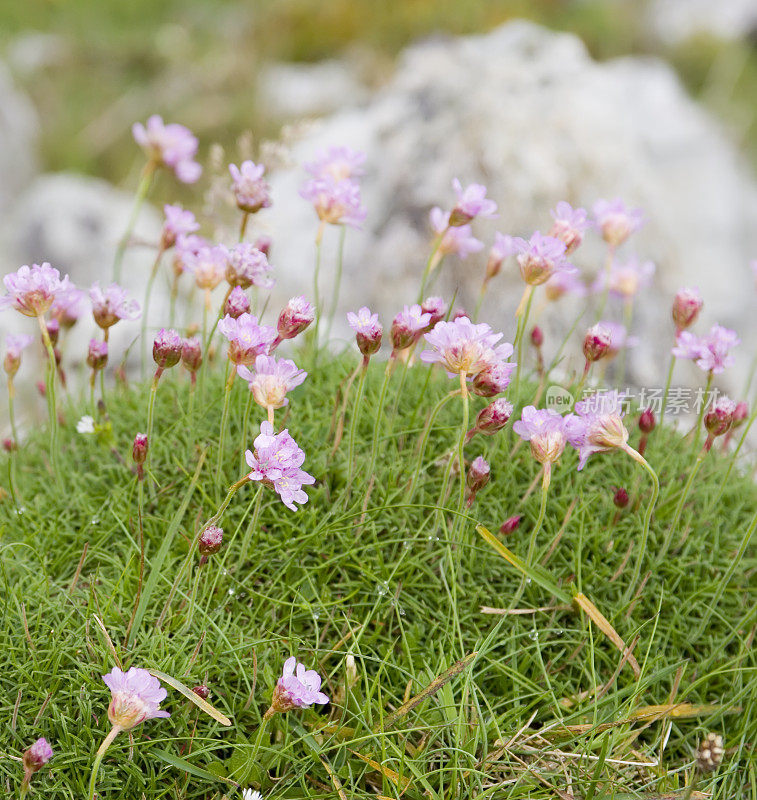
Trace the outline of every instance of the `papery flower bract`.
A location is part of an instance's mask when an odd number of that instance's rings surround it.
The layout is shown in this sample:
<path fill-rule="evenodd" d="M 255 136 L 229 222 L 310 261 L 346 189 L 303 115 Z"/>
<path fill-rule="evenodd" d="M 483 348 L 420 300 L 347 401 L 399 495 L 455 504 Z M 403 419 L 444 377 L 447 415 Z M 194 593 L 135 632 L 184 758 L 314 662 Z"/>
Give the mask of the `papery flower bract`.
<path fill-rule="evenodd" d="M 362 165 L 366 159 L 366 154 L 345 146 L 334 146 L 318 152 L 313 160 L 304 164 L 305 170 L 316 178 L 322 178 L 329 177 L 336 181 L 348 179 L 363 175 Z"/>
<path fill-rule="evenodd" d="M 497 361 L 487 366 L 475 375 L 471 388 L 471 391 L 475 394 L 484 397 L 492 397 L 505 391 L 509 385 L 514 371 L 517 367 L 517 363 L 506 361 Z"/>
<path fill-rule="evenodd" d="M 556 273 L 561 271 L 576 272 L 575 267 L 565 258 L 566 248 L 565 243 L 559 239 L 549 236 L 545 236 L 536 230 L 528 240 L 519 237 L 513 238 L 513 244 L 518 254 L 517 259 L 523 280 L 528 284 L 532 286 L 543 284 Z"/>
<path fill-rule="evenodd" d="M 205 290 L 211 290 L 215 288 L 224 280 L 229 260 L 229 250 L 221 244 L 208 247 L 202 247 L 195 252 L 186 252 L 183 256 L 183 266 L 185 271 L 192 273 L 198 288 Z"/>
<path fill-rule="evenodd" d="M 254 363 L 254 372 L 244 365 L 237 366 L 237 373 L 243 380 L 247 381 L 251 392 L 256 403 L 264 408 L 278 409 L 288 404 L 287 392 L 302 384 L 308 374 L 304 371 L 298 368 L 293 361 L 285 359 L 277 360 L 274 356 L 258 355 Z"/>
<path fill-rule="evenodd" d="M 605 241 L 613 247 L 621 245 L 628 237 L 643 225 L 643 214 L 640 208 L 629 209 L 619 197 L 611 201 L 600 199 L 594 204 L 593 209 L 596 223 L 600 230 Z"/>
<path fill-rule="evenodd" d="M 315 478 L 300 468 L 306 457 L 286 429 L 275 435 L 273 427 L 267 420 L 261 423 L 259 436 L 254 440 L 254 451 L 247 450 L 245 456 L 251 471 L 247 477 L 252 481 L 260 481 L 274 489 L 285 505 L 293 511 L 297 510 L 296 502 L 302 504 L 308 501 L 308 495 L 302 490 L 302 486 L 315 483 Z"/>
<path fill-rule="evenodd" d="M 487 261 L 485 275 L 485 281 L 489 281 L 499 273 L 503 263 L 506 258 L 515 254 L 516 251 L 512 236 L 504 235 L 499 232 L 495 232 L 495 236 L 494 243 L 490 249 Z"/>
<path fill-rule="evenodd" d="M 464 373 L 471 377 L 498 362 L 503 361 L 511 356 L 514 349 L 510 343 L 497 344 L 504 334 L 492 332 L 491 328 L 487 323 L 474 324 L 465 316 L 450 322 L 439 322 L 432 331 L 425 334 L 425 340 L 433 349 L 423 351 L 420 356 L 421 360 L 427 363 L 440 363 L 450 375 Z"/>
<path fill-rule="evenodd" d="M 533 457 L 541 464 L 553 464 L 562 454 L 567 442 L 565 430 L 565 420 L 561 415 L 552 409 L 538 409 L 530 405 L 523 408 L 520 419 L 514 423 L 513 430 L 525 441 L 529 442 Z"/>
<path fill-rule="evenodd" d="M 178 205 L 165 204 L 164 207 L 164 213 L 165 217 L 161 234 L 161 246 L 165 249 L 172 247 L 176 242 L 179 236 L 185 236 L 193 233 L 198 230 L 200 226 L 192 212 L 184 209 Z"/>
<path fill-rule="evenodd" d="M 584 233 L 592 225 L 587 216 L 587 211 L 583 208 L 574 208 L 565 201 L 559 201 L 556 206 L 550 213 L 554 220 L 553 225 L 549 232 L 549 236 L 559 239 L 566 245 L 566 256 L 574 251 L 582 242 Z"/>
<path fill-rule="evenodd" d="M 403 310 L 394 317 L 390 334 L 394 351 L 407 349 L 412 346 L 429 325 L 432 315 L 423 312 L 419 303 L 411 306 L 404 306 Z"/>
<path fill-rule="evenodd" d="M 625 448 L 629 435 L 622 420 L 623 416 L 622 395 L 615 390 L 596 394 L 575 404 L 575 413 L 565 417 L 565 429 L 569 443 L 579 451 L 579 459 L 578 470 L 583 469 L 589 456 L 595 453 L 617 448 Z"/>
<path fill-rule="evenodd" d="M 319 674 L 313 670 L 307 670 L 304 665 L 296 661 L 296 657 L 290 657 L 285 661 L 282 674 L 275 687 L 272 700 L 272 708 L 279 713 L 296 708 L 307 708 L 314 704 L 325 704 L 329 702 L 329 697 L 320 691 L 322 680 Z"/>
<path fill-rule="evenodd" d="M 144 669 L 132 667 L 126 672 L 116 667 L 102 679 L 111 691 L 112 697 L 108 712 L 108 716 L 111 723 L 123 730 L 130 730 L 148 719 L 170 717 L 169 713 L 159 708 L 167 693 L 158 679 Z"/>
<path fill-rule="evenodd" d="M 152 352 L 154 361 L 159 368 L 161 370 L 173 367 L 179 362 L 182 354 L 183 340 L 179 333 L 173 329 L 163 329 L 162 327 L 154 339 Z"/>
<path fill-rule="evenodd" d="M 246 160 L 238 167 L 233 164 L 228 165 L 232 180 L 232 188 L 238 208 L 247 213 L 256 213 L 263 208 L 271 207 L 270 185 L 264 177 L 265 167 L 261 164 L 256 164 L 250 160 Z"/>
<path fill-rule="evenodd" d="M 675 295 L 672 306 L 671 313 L 677 332 L 683 331 L 691 326 L 696 320 L 703 306 L 703 301 L 698 288 L 682 288 Z"/>
<path fill-rule="evenodd" d="M 259 324 L 257 317 L 247 313 L 243 313 L 236 319 L 228 315 L 218 323 L 218 330 L 229 342 L 228 358 L 235 364 L 251 365 L 258 355 L 266 354 L 276 338 L 276 332 L 272 327 Z"/>
<path fill-rule="evenodd" d="M 358 229 L 368 214 L 362 205 L 360 189 L 357 183 L 349 179 L 336 180 L 330 176 L 308 179 L 300 190 L 300 196 L 312 203 L 321 221 L 333 225 L 346 224 Z"/>
<path fill-rule="evenodd" d="M 457 198 L 457 202 L 450 215 L 449 226 L 458 227 L 468 223 L 477 217 L 486 218 L 496 218 L 497 203 L 486 197 L 487 188 L 483 185 L 474 183 L 463 188 L 460 180 L 456 178 L 451 182 Z"/>
<path fill-rule="evenodd" d="M 100 328 L 106 329 L 114 325 L 120 320 L 134 320 L 139 318 L 141 311 L 139 303 L 133 299 L 129 299 L 127 291 L 115 282 L 103 289 L 97 282 L 92 285 L 89 293 L 92 304 L 92 311 L 95 321 Z"/>
<path fill-rule="evenodd" d="M 430 219 L 433 230 L 443 237 L 438 247 L 438 252 L 443 255 L 454 254 L 463 259 L 476 252 L 480 252 L 484 246 L 483 242 L 473 237 L 471 225 L 466 224 L 455 226 L 450 226 L 450 214 L 435 206 L 430 213 Z"/>
<path fill-rule="evenodd" d="M 83 312 L 84 308 L 85 292 L 70 284 L 67 288 L 57 293 L 53 302 L 50 308 L 50 313 L 51 317 L 57 319 L 62 327 L 67 329 L 72 327 L 77 321 Z"/>
<path fill-rule="evenodd" d="M 359 309 L 357 313 L 351 312 L 347 313 L 348 324 L 356 334 L 356 339 L 359 350 L 365 357 L 369 357 L 380 349 L 383 333 L 383 328 L 379 320 L 378 314 L 372 313 L 368 307 L 364 306 Z"/>
<path fill-rule="evenodd" d="M 235 245 L 227 252 L 227 259 L 225 276 L 228 283 L 232 286 L 239 286 L 244 289 L 253 286 L 264 289 L 271 289 L 276 283 L 270 275 L 271 267 L 265 254 L 253 244 L 243 242 Z"/>
<path fill-rule="evenodd" d="M 312 304 L 303 296 L 298 296 L 290 299 L 280 313 L 277 322 L 278 337 L 282 340 L 294 338 L 304 331 L 315 319 L 315 310 Z"/>
<path fill-rule="evenodd" d="M 21 355 L 23 350 L 33 342 L 33 336 L 22 334 L 17 335 L 9 334 L 6 337 L 6 352 L 4 360 L 4 368 L 7 374 L 12 377 L 17 373 L 21 363 Z"/>
<path fill-rule="evenodd" d="M 228 295 L 224 304 L 223 313 L 235 319 L 245 313 L 249 313 L 251 309 L 250 301 L 243 289 L 239 286 L 235 286 Z"/>
<path fill-rule="evenodd" d="M 140 123 L 135 123 L 132 128 L 134 139 L 143 149 L 152 161 L 173 171 L 178 179 L 185 183 L 195 183 L 202 173 L 202 167 L 194 161 L 197 151 L 198 143 L 196 138 L 186 126 L 174 123 L 165 125 L 160 115 L 153 115 L 148 118 L 146 126 Z"/>
<path fill-rule="evenodd" d="M 623 263 L 613 261 L 610 268 L 609 276 L 603 272 L 598 276 L 594 286 L 595 291 L 599 292 L 607 288 L 610 294 L 628 301 L 635 296 L 639 290 L 649 286 L 656 269 L 655 264 L 650 261 L 639 262 L 635 257 Z"/>
<path fill-rule="evenodd" d="M 68 276 L 60 277 L 60 273 L 47 262 L 40 264 L 24 265 L 15 272 L 5 276 L 3 282 L 8 293 L 0 299 L 0 310 L 11 306 L 24 315 L 31 317 L 37 317 L 45 314 L 51 307 L 56 298 L 69 291 L 71 287 Z"/>

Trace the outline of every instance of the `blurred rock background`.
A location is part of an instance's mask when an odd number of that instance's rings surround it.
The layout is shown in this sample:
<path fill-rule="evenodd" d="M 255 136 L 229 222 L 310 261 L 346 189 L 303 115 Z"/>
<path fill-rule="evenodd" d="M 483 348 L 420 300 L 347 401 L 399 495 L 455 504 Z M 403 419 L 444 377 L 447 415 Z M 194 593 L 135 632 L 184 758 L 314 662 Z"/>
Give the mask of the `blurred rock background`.
<path fill-rule="evenodd" d="M 751 0 L 586 0 L 387 0 L 257 0 L 130 0 L 129 4 L 91 0 L 7 0 L 0 7 L 0 263 L 3 273 L 25 262 L 47 259 L 81 284 L 110 279 L 111 252 L 127 218 L 142 159 L 130 136 L 130 123 L 154 113 L 190 126 L 201 139 L 201 158 L 210 164 L 200 185 L 189 190 L 166 178 L 157 184 L 153 205 L 178 200 L 212 220 L 207 234 L 221 237 L 236 224 L 232 209 L 220 202 L 227 162 L 247 157 L 264 160 L 271 169 L 276 203 L 255 222 L 276 240 L 271 258 L 280 281 L 276 300 L 310 286 L 314 214 L 297 195 L 301 161 L 322 145 L 345 143 L 368 151 L 364 193 L 369 215 L 364 231 L 348 234 L 343 307 L 371 301 L 387 317 L 414 296 L 429 241 L 428 208 L 452 203 L 451 177 L 485 182 L 502 209 L 498 221 L 475 229 L 488 246 L 495 230 L 522 235 L 549 225 L 548 211 L 559 198 L 590 205 L 597 197 L 620 195 L 645 209 L 650 221 L 636 243 L 638 253 L 657 262 L 656 291 L 647 294 L 637 309 L 636 329 L 644 328 L 647 345 L 634 352 L 631 365 L 637 381 L 652 381 L 661 369 L 650 348 L 669 333 L 668 302 L 678 285 L 699 284 L 708 302 L 702 327 L 717 321 L 740 329 L 742 372 L 751 356 L 757 298 L 747 264 L 757 253 L 757 102 L 757 5 Z M 485 254 L 462 263 L 449 259 L 437 288 L 471 306 L 483 271 Z M 507 326 L 521 289 L 513 274 L 499 278 L 485 306 L 485 318 Z M 126 283 L 143 286 L 150 258 L 138 248 L 129 257 Z M 137 238 L 154 240 L 160 215 L 146 210 Z M 602 252 L 589 246 L 577 261 L 590 274 L 597 271 Z M 125 347 L 137 332 L 124 326 L 120 339 Z M 567 320 L 574 311 L 568 303 L 560 313 Z"/>

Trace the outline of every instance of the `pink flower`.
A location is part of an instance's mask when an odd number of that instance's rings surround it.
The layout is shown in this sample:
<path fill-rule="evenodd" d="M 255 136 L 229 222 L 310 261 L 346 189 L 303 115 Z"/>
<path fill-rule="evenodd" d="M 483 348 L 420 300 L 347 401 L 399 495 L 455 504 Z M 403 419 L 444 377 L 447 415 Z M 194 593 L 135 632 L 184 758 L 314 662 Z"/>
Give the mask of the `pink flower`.
<path fill-rule="evenodd" d="M 450 215 L 449 224 L 454 228 L 468 223 L 477 217 L 486 218 L 492 218 L 496 217 L 497 204 L 486 196 L 487 189 L 484 185 L 473 183 L 464 188 L 456 177 L 451 184 L 457 196 L 457 202 Z"/>
<path fill-rule="evenodd" d="M 96 371 L 102 369 L 106 366 L 108 358 L 108 346 L 107 342 L 94 339 L 90 339 L 86 360 L 87 365 L 92 369 Z"/>
<path fill-rule="evenodd" d="M 155 337 L 153 345 L 153 358 L 160 371 L 175 366 L 181 358 L 184 341 L 176 330 L 162 328 Z"/>
<path fill-rule="evenodd" d="M 485 272 L 485 280 L 487 282 L 496 276 L 500 271 L 503 263 L 506 258 L 515 254 L 516 250 L 513 241 L 513 237 L 508 235 L 504 235 L 499 232 L 495 232 L 495 238 L 494 243 L 490 249 Z"/>
<path fill-rule="evenodd" d="M 203 359 L 202 352 L 202 346 L 198 337 L 186 338 L 182 341 L 181 361 L 184 367 L 194 375 L 200 367 Z"/>
<path fill-rule="evenodd" d="M 218 329 L 229 342 L 228 358 L 236 365 L 251 365 L 257 356 L 266 354 L 276 338 L 276 332 L 272 327 L 259 324 L 258 318 L 245 312 L 236 319 L 227 314 L 218 324 Z"/>
<path fill-rule="evenodd" d="M 247 477 L 252 481 L 259 481 L 273 488 L 285 505 L 293 511 L 297 510 L 296 503 L 305 503 L 309 499 L 301 486 L 315 483 L 315 478 L 300 468 L 305 459 L 305 454 L 297 445 L 286 429 L 275 435 L 273 427 L 267 420 L 261 423 L 259 436 L 254 440 L 254 451 L 247 450 L 245 456 L 251 471 Z"/>
<path fill-rule="evenodd" d="M 611 201 L 600 199 L 594 205 L 593 210 L 596 223 L 600 230 L 605 241 L 613 247 L 617 247 L 627 240 L 629 236 L 641 227 L 643 223 L 643 214 L 640 208 L 629 209 L 619 197 Z"/>
<path fill-rule="evenodd" d="M 306 371 L 297 368 L 296 364 L 290 360 L 284 359 L 277 361 L 274 356 L 258 355 L 255 360 L 255 368 L 254 372 L 244 365 L 237 366 L 237 373 L 243 380 L 247 381 L 256 403 L 266 409 L 278 409 L 288 404 L 287 393 L 302 383 L 307 375 Z"/>
<path fill-rule="evenodd" d="M 380 349 L 383 333 L 383 328 L 379 320 L 378 314 L 373 314 L 367 306 L 359 309 L 357 313 L 347 312 L 347 319 L 350 326 L 355 333 L 358 347 L 365 358 L 369 357 Z"/>
<path fill-rule="evenodd" d="M 58 320 L 60 324 L 63 328 L 71 328 L 80 317 L 83 310 L 85 296 L 85 292 L 71 285 L 67 289 L 62 291 L 57 294 L 50 308 L 50 316 Z"/>
<path fill-rule="evenodd" d="M 536 230 L 528 241 L 519 237 L 513 238 L 513 244 L 518 254 L 517 259 L 523 279 L 526 283 L 532 286 L 543 284 L 556 273 L 561 271 L 576 272 L 575 267 L 565 258 L 566 248 L 565 243 L 559 239 L 549 236 L 544 236 Z"/>
<path fill-rule="evenodd" d="M 490 481 L 490 465 L 483 457 L 478 456 L 471 463 L 466 478 L 466 484 L 468 489 L 467 504 L 469 508 L 474 501 L 477 493 Z"/>
<path fill-rule="evenodd" d="M 179 275 L 186 271 L 188 258 L 196 254 L 203 248 L 208 247 L 212 247 L 212 243 L 203 237 L 193 234 L 182 235 L 181 233 L 177 238 L 173 258 L 173 267 L 175 275 Z"/>
<path fill-rule="evenodd" d="M 443 236 L 437 252 L 443 255 L 454 254 L 465 260 L 469 255 L 483 250 L 484 244 L 472 236 L 472 229 L 470 225 L 450 226 L 450 214 L 435 206 L 430 213 L 430 219 L 433 230 L 439 235 Z"/>
<path fill-rule="evenodd" d="M 604 272 L 599 275 L 595 284 L 595 291 L 603 291 L 607 285 L 610 294 L 628 300 L 634 297 L 640 289 L 649 286 L 656 269 L 654 263 L 650 261 L 639 262 L 635 257 L 622 264 L 612 261 L 609 277 Z"/>
<path fill-rule="evenodd" d="M 164 205 L 164 213 L 165 217 L 162 230 L 161 239 L 161 246 L 165 249 L 172 247 L 176 242 L 179 236 L 185 236 L 198 230 L 200 226 L 192 212 L 184 209 L 178 205 Z"/>
<path fill-rule="evenodd" d="M 235 286 L 228 295 L 224 305 L 224 314 L 232 317 L 235 319 L 245 313 L 249 313 L 251 307 L 250 302 L 243 289 L 239 286 Z"/>
<path fill-rule="evenodd" d="M 12 378 L 17 372 L 20 367 L 22 351 L 32 343 L 34 337 L 24 334 L 16 335 L 10 334 L 6 336 L 6 353 L 4 361 L 4 368 L 7 374 Z"/>
<path fill-rule="evenodd" d="M 68 292 L 72 288 L 67 275 L 61 279 L 59 271 L 51 266 L 47 261 L 42 264 L 24 265 L 15 272 L 5 276 L 3 282 L 8 293 L 0 299 L 0 310 L 11 306 L 26 316 L 33 317 L 44 315 L 51 307 L 56 298 Z"/>
<path fill-rule="evenodd" d="M 330 176 L 308 179 L 300 190 L 300 196 L 312 203 L 320 220 L 329 224 L 338 225 L 344 224 L 359 228 L 367 215 L 361 203 L 360 189 L 357 183 L 349 179 L 337 180 Z"/>
<path fill-rule="evenodd" d="M 537 409 L 533 406 L 525 406 L 521 413 L 521 419 L 514 423 L 513 430 L 525 441 L 529 442 L 533 457 L 540 463 L 545 465 L 554 463 L 562 455 L 567 441 L 565 429 L 565 419 L 553 409 Z"/>
<path fill-rule="evenodd" d="M 583 345 L 583 353 L 588 364 L 601 359 L 609 353 L 612 345 L 612 335 L 609 329 L 601 322 L 588 329 L 585 335 Z"/>
<path fill-rule="evenodd" d="M 279 315 L 277 323 L 278 337 L 279 341 L 294 338 L 305 330 L 313 321 L 315 317 L 315 311 L 313 305 L 303 296 L 298 296 L 290 299 Z"/>
<path fill-rule="evenodd" d="M 102 678 L 111 691 L 112 697 L 108 712 L 109 719 L 113 725 L 125 730 L 130 730 L 146 720 L 156 718 L 166 718 L 171 715 L 158 707 L 168 693 L 161 685 L 159 680 L 144 669 L 132 667 L 125 673 L 115 666 L 112 671 Z"/>
<path fill-rule="evenodd" d="M 198 144 L 196 137 L 184 126 L 179 124 L 164 124 L 161 116 L 153 115 L 147 120 L 146 126 L 136 122 L 132 128 L 134 139 L 143 149 L 152 161 L 173 171 L 180 181 L 186 183 L 195 183 L 201 175 L 202 167 L 194 161 L 197 152 Z"/>
<path fill-rule="evenodd" d="M 474 324 L 465 316 L 450 322 L 439 322 L 432 331 L 425 334 L 425 339 L 432 349 L 423 351 L 420 356 L 421 360 L 427 363 L 441 363 L 450 375 L 462 373 L 472 377 L 487 368 L 510 357 L 514 349 L 509 343 L 497 344 L 504 334 L 492 332 L 491 328 L 487 323 Z"/>
<path fill-rule="evenodd" d="M 45 738 L 41 737 L 34 742 L 24 753 L 22 759 L 24 767 L 31 773 L 38 771 L 49 762 L 53 755 L 53 749 Z"/>
<path fill-rule="evenodd" d="M 626 327 L 620 323 L 613 321 L 602 320 L 599 324 L 610 334 L 610 346 L 608 355 L 611 358 L 615 357 L 621 349 L 636 347 L 639 342 L 638 338 L 633 336 L 628 335 Z"/>
<path fill-rule="evenodd" d="M 312 162 L 305 163 L 304 169 L 316 178 L 330 178 L 336 181 L 354 178 L 363 175 L 362 166 L 366 159 L 365 154 L 345 146 L 338 146 L 319 151 Z"/>
<path fill-rule="evenodd" d="M 230 285 L 245 288 L 252 286 L 264 289 L 271 289 L 275 283 L 270 274 L 271 267 L 265 254 L 254 245 L 245 242 L 234 245 L 227 253 L 225 278 Z"/>
<path fill-rule="evenodd" d="M 728 397 L 723 395 L 713 404 L 704 416 L 704 426 L 712 438 L 726 434 L 732 426 L 737 407 L 735 403 Z"/>
<path fill-rule="evenodd" d="M 589 456 L 595 453 L 617 448 L 626 449 L 629 434 L 622 421 L 623 413 L 622 396 L 614 390 L 595 394 L 585 400 L 576 403 L 575 408 L 576 414 L 570 414 L 565 419 L 565 430 L 569 443 L 579 451 L 578 471 L 582 470 Z"/>
<path fill-rule="evenodd" d="M 688 331 L 681 331 L 676 338 L 676 345 L 671 352 L 677 358 L 693 360 L 704 371 L 719 374 L 732 365 L 735 359 L 730 353 L 731 348 L 739 344 L 740 340 L 736 332 L 718 325 L 714 325 L 705 337 L 700 338 Z"/>
<path fill-rule="evenodd" d="M 431 314 L 423 312 L 419 303 L 411 306 L 404 306 L 403 310 L 394 318 L 390 334 L 394 351 L 403 350 L 412 346 L 427 328 L 431 319 Z"/>
<path fill-rule="evenodd" d="M 194 275 L 196 285 L 201 289 L 211 290 L 218 286 L 224 279 L 229 258 L 229 251 L 222 244 L 209 247 L 202 247 L 195 252 L 187 252 L 182 255 L 184 269 Z"/>
<path fill-rule="evenodd" d="M 674 298 L 671 312 L 674 323 L 678 333 L 690 327 L 696 320 L 703 306 L 703 301 L 698 288 L 682 288 L 676 294 Z"/>
<path fill-rule="evenodd" d="M 270 184 L 264 179 L 265 167 L 261 164 L 256 164 L 247 159 L 238 167 L 233 164 L 228 165 L 233 182 L 232 187 L 239 209 L 248 213 L 257 213 L 261 208 L 271 207 Z"/>
<path fill-rule="evenodd" d="M 550 212 L 554 221 L 553 225 L 549 232 L 550 236 L 559 239 L 566 244 L 566 256 L 574 251 L 582 242 L 584 233 L 592 225 L 588 219 L 586 210 L 582 208 L 574 208 L 565 201 L 559 201 L 555 209 Z"/>
<path fill-rule="evenodd" d="M 466 441 L 469 441 L 476 433 L 480 433 L 489 436 L 493 435 L 497 432 L 505 427 L 511 416 L 513 411 L 513 407 L 511 403 L 503 398 L 498 398 L 480 411 L 476 418 L 474 426 L 466 435 Z"/>
<path fill-rule="evenodd" d="M 555 301 L 567 294 L 577 297 L 584 297 L 587 293 L 587 289 L 582 280 L 578 277 L 577 272 L 561 270 L 555 273 L 549 278 L 545 284 L 544 289 L 546 298 L 550 301 Z"/>
<path fill-rule="evenodd" d="M 92 312 L 97 325 L 104 329 L 111 327 L 120 320 L 134 320 L 140 317 L 141 311 L 140 306 L 134 299 L 129 299 L 126 290 L 114 283 L 104 289 L 102 289 L 97 281 L 91 288 L 89 293 L 92 304 Z"/>
<path fill-rule="evenodd" d="M 474 394 L 484 397 L 492 397 L 505 391 L 509 385 L 511 380 L 512 374 L 517 366 L 514 362 L 503 361 L 496 362 L 486 367 L 475 375 L 471 389 Z"/>
<path fill-rule="evenodd" d="M 307 708 L 314 704 L 322 705 L 328 703 L 329 699 L 324 693 L 320 691 L 322 682 L 320 675 L 315 670 L 306 670 L 304 665 L 296 661 L 296 657 L 290 657 L 285 661 L 282 675 L 278 681 L 273 694 L 272 707 L 276 712 L 284 712 L 296 708 Z"/>

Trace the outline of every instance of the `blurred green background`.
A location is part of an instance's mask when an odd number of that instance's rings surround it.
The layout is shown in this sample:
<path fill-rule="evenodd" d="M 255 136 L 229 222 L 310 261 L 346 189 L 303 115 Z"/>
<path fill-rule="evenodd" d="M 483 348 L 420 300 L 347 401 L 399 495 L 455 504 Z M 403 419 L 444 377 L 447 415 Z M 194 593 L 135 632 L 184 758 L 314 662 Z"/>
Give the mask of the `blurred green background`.
<path fill-rule="evenodd" d="M 662 56 L 673 65 L 690 91 L 724 120 L 734 138 L 757 165 L 757 47 L 753 36 L 728 41 L 709 35 L 698 35 L 674 44 L 666 44 L 648 30 L 645 0 L 612 0 L 577 2 L 562 0 L 316 0 L 6 0 L 0 4 L 0 50 L 12 66 L 15 79 L 33 99 L 42 120 L 41 158 L 44 170 L 77 170 L 122 182 L 134 162 L 132 147 L 126 147 L 131 122 L 154 111 L 191 126 L 204 142 L 230 143 L 249 129 L 258 137 L 276 135 L 276 126 L 255 100 L 255 76 L 266 60 L 311 61 L 358 52 L 368 80 L 378 84 L 390 74 L 393 58 L 407 43 L 421 36 L 485 31 L 509 19 L 521 16 L 580 36 L 598 60 L 634 53 Z"/>

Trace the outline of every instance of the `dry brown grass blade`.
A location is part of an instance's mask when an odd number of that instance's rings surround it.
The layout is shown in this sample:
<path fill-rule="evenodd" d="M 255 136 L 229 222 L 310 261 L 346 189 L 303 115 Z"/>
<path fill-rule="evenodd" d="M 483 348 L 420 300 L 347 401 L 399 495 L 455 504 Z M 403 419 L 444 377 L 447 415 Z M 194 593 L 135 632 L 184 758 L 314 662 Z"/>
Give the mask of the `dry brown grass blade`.
<path fill-rule="evenodd" d="M 332 781 L 335 790 L 341 800 L 347 800 L 347 797 L 340 780 L 329 763 L 325 758 L 319 756 L 319 759 L 329 775 Z"/>
<path fill-rule="evenodd" d="M 390 714 L 374 728 L 374 733 L 389 729 L 400 719 L 406 715 L 422 702 L 432 696 L 447 683 L 461 673 L 470 665 L 477 655 L 477 650 L 458 661 L 435 679 L 417 694 L 405 702 L 395 711 Z"/>
<path fill-rule="evenodd" d="M 407 789 L 411 782 L 409 778 L 403 777 L 393 770 L 366 756 L 354 750 L 349 751 L 362 760 L 389 780 L 403 792 Z"/>
<path fill-rule="evenodd" d="M 615 630 L 609 622 L 599 610 L 584 594 L 579 592 L 574 597 L 574 604 L 579 607 L 610 640 L 620 651 L 631 667 L 637 680 L 641 675 L 641 671 L 638 662 L 627 647 L 624 641 Z"/>
<path fill-rule="evenodd" d="M 101 618 L 96 614 L 92 615 L 105 640 L 114 662 L 122 670 L 123 666 L 114 646 L 111 638 Z"/>

